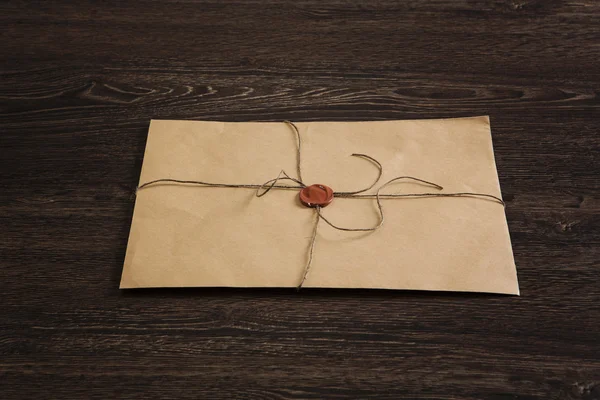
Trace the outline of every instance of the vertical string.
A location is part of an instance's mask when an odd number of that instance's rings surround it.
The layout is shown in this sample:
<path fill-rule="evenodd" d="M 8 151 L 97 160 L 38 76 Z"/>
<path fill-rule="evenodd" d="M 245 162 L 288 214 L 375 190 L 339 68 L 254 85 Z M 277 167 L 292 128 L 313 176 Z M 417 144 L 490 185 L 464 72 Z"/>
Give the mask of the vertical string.
<path fill-rule="evenodd" d="M 316 218 L 314 226 L 312 235 L 309 246 L 308 257 L 307 263 L 305 267 L 303 276 L 297 288 L 298 292 L 301 289 L 306 279 L 312 265 L 314 249 L 315 245 L 319 222 L 321 217 L 320 211 L 320 207 L 316 206 L 314 209 Z"/>
<path fill-rule="evenodd" d="M 297 141 L 297 169 L 298 179 L 301 183 L 302 182 L 301 157 L 301 136 L 299 131 L 296 125 L 290 121 L 286 120 L 282 122 L 284 122 L 290 126 L 294 131 L 296 135 Z"/>
<path fill-rule="evenodd" d="M 312 264 L 319 222 L 321 218 L 320 207 L 316 206 L 314 209 L 316 218 L 312 234 L 309 245 L 307 262 L 305 266 L 303 275 L 299 284 L 296 291 L 300 291 L 305 281 L 306 280 Z M 300 132 L 296 125 L 292 121 L 285 120 L 284 122 L 290 126 L 296 134 L 297 144 L 297 155 L 296 153 L 298 183 L 305 187 L 305 185 L 302 178 L 301 157 L 301 148 L 302 144 Z"/>

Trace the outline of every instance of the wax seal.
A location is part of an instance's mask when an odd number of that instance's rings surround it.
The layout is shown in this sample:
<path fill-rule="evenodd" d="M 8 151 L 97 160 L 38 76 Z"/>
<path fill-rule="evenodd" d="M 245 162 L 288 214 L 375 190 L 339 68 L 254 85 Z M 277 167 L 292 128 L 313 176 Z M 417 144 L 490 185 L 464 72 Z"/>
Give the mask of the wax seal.
<path fill-rule="evenodd" d="M 299 195 L 300 200 L 303 205 L 314 208 L 318 206 L 321 207 L 325 207 L 330 204 L 333 200 L 334 196 L 333 191 L 330 187 L 320 184 L 315 184 L 303 188 L 300 192 Z"/>

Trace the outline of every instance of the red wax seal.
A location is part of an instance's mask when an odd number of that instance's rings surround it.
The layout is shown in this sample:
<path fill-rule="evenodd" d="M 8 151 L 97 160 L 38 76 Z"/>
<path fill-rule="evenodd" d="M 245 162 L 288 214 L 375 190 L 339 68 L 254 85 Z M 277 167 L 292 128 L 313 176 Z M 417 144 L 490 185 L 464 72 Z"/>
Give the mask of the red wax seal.
<path fill-rule="evenodd" d="M 330 204 L 333 200 L 333 191 L 330 187 L 323 185 L 319 184 L 315 184 L 306 187 L 301 190 L 299 194 L 299 197 L 302 204 L 308 207 L 325 207 Z"/>

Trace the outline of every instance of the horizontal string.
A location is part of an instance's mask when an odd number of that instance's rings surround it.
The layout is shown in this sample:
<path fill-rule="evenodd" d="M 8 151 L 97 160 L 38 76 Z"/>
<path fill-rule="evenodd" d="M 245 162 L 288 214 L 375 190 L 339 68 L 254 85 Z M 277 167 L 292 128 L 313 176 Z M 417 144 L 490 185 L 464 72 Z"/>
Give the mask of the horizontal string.
<path fill-rule="evenodd" d="M 416 198 L 417 197 L 478 197 L 489 198 L 502 205 L 505 206 L 506 204 L 502 199 L 496 196 L 487 194 L 471 192 L 459 192 L 455 193 L 418 193 L 396 194 L 379 194 L 380 199 Z M 359 198 L 370 199 L 377 198 L 377 195 L 364 194 L 366 195 L 340 196 L 340 198 Z"/>
<path fill-rule="evenodd" d="M 265 185 L 275 180 L 287 180 L 287 178 L 277 178 L 273 180 L 268 181 L 264 184 L 231 184 L 213 183 L 201 181 L 191 180 L 182 180 L 167 178 L 163 178 L 144 183 L 137 188 L 138 190 L 154 185 L 162 183 L 165 184 L 171 183 L 178 184 L 184 184 L 197 185 L 209 187 L 232 188 L 260 189 L 265 187 Z M 301 189 L 305 186 L 274 185 L 270 188 L 281 189 Z"/>

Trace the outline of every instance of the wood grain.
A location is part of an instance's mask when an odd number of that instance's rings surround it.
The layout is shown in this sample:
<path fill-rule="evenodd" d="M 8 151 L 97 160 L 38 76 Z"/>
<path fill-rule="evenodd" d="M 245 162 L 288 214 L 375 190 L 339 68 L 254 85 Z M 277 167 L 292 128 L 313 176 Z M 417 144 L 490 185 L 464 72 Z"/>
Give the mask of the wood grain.
<path fill-rule="evenodd" d="M 600 67 L 600 3 L 594 0 L 452 0 L 347 2 L 343 1 L 99 1 L 53 2 L 13 1 L 0 5 L 0 276 L 2 299 L 0 318 L 0 392 L 5 399 L 57 398 L 322 399 L 370 398 L 385 399 L 600 399 Z M 118 286 L 149 121 L 153 118 L 224 120 L 369 120 L 453 117 L 487 114 L 491 116 L 494 145 L 523 296 L 354 290 L 307 290 L 300 293 L 284 290 L 191 289 L 119 291 Z"/>

